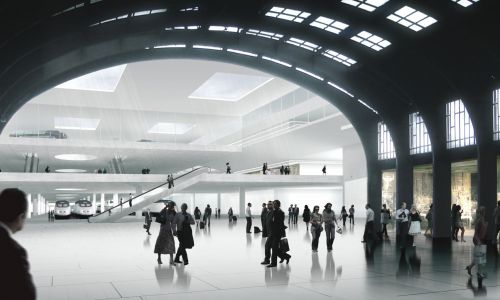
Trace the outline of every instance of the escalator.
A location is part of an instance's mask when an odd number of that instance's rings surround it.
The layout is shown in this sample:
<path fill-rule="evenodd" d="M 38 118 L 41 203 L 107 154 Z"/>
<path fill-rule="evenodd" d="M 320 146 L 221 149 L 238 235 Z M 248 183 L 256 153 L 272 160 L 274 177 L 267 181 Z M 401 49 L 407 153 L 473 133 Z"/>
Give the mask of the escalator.
<path fill-rule="evenodd" d="M 122 204 L 118 204 L 89 218 L 88 221 L 92 223 L 96 223 L 115 222 L 128 215 L 134 212 L 137 212 L 150 205 L 158 200 L 169 196 L 177 192 L 177 193 L 195 184 L 199 181 L 201 174 L 205 174 L 210 172 L 210 168 L 206 167 L 196 167 L 192 169 L 176 176 L 174 176 L 174 187 L 168 190 L 168 181 L 140 194 L 135 196 L 131 200 L 131 206 L 129 206 L 129 200 L 124 201 Z"/>

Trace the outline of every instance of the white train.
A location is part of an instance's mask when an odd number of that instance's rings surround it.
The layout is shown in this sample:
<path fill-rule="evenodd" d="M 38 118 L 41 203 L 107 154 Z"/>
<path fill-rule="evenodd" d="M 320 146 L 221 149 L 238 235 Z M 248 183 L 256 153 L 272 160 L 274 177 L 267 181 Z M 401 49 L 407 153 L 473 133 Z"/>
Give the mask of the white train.
<path fill-rule="evenodd" d="M 64 200 L 59 200 L 57 201 L 56 201 L 54 209 L 54 215 L 55 219 L 68 218 L 70 217 L 71 213 L 70 203 L 68 201 Z"/>
<path fill-rule="evenodd" d="M 158 200 L 146 207 L 142 209 L 142 214 L 144 215 L 148 208 L 150 209 L 152 217 L 153 216 L 157 216 L 163 208 L 165 208 L 166 203 L 171 202 L 172 202 L 172 200 L 166 199 L 162 199 Z"/>
<path fill-rule="evenodd" d="M 74 217 L 81 218 L 87 218 L 93 215 L 94 211 L 94 209 L 91 202 L 87 200 L 79 200 L 75 202 L 75 203 L 71 208 L 71 213 Z"/>

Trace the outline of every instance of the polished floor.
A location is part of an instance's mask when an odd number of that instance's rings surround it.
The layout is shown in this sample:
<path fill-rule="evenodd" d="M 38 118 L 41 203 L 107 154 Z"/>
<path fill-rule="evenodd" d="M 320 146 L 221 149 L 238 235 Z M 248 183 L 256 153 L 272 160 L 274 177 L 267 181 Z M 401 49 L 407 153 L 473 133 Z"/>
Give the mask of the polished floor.
<path fill-rule="evenodd" d="M 236 224 L 230 226 L 225 219 L 213 220 L 210 229 L 194 230 L 195 248 L 188 250 L 190 262 L 188 266 L 169 266 L 167 257 L 163 258 L 164 265 L 158 265 L 153 250 L 158 230 L 158 223 L 153 223 L 152 236 L 146 236 L 140 221 L 108 224 L 91 224 L 78 220 L 61 220 L 51 224 L 40 219 L 29 221 L 23 231 L 14 236 L 28 250 L 32 273 L 37 287 L 38 299 L 148 299 L 260 299 L 391 299 L 395 298 L 412 299 L 468 299 L 478 296 L 500 300 L 500 278 L 498 249 L 490 249 L 488 256 L 488 277 L 479 289 L 475 276 L 471 282 L 463 268 L 469 263 L 471 252 L 471 238 L 465 243 L 453 243 L 449 249 L 433 247 L 431 242 L 422 236 L 418 237 L 416 251 L 409 249 L 402 260 L 393 239 L 384 242 L 375 248 L 371 255 L 365 251 L 365 244 L 360 242 L 363 231 L 363 220 L 359 220 L 354 227 L 347 226 L 342 235 L 337 235 L 332 252 L 327 254 L 325 239 L 321 236 L 319 253 L 312 253 L 310 245 L 311 238 L 302 222 L 287 230 L 292 258 L 289 265 L 281 264 L 277 268 L 269 269 L 259 265 L 263 258 L 264 242 L 260 234 L 245 234 L 245 221 L 240 219 Z"/>

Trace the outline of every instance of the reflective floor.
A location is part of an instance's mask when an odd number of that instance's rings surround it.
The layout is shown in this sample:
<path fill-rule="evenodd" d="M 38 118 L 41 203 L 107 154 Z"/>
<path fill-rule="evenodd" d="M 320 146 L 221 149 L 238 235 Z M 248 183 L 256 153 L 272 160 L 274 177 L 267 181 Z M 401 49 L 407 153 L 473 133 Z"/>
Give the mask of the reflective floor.
<path fill-rule="evenodd" d="M 204 230 L 194 229 L 195 248 L 188 250 L 190 265 L 168 266 L 168 257 L 163 257 L 164 265 L 158 266 L 153 250 L 159 228 L 157 223 L 153 223 L 152 236 L 147 236 L 142 228 L 142 223 L 136 221 L 110 224 L 91 224 L 78 220 L 63 220 L 50 223 L 33 220 L 28 223 L 23 231 L 14 236 L 27 249 L 39 299 L 171 299 L 174 295 L 180 299 L 329 299 L 389 299 L 393 298 L 416 299 L 466 299 L 478 296 L 500 300 L 500 278 L 498 249 L 489 249 L 487 270 L 488 276 L 480 289 L 475 276 L 471 282 L 464 269 L 469 262 L 471 254 L 471 237 L 466 237 L 467 243 L 453 243 L 451 248 L 432 249 L 431 241 L 422 236 L 417 237 L 416 250 L 409 249 L 403 258 L 395 245 L 394 238 L 379 245 L 370 252 L 361 241 L 363 230 L 363 220 L 359 220 L 354 227 L 347 227 L 342 235 L 337 235 L 331 253 L 327 253 L 325 235 L 321 235 L 319 253 L 311 253 L 311 238 L 303 222 L 287 230 L 292 256 L 289 266 L 284 263 L 273 269 L 268 269 L 260 265 L 264 251 L 264 241 L 259 234 L 245 234 L 245 220 L 239 220 L 234 226 L 223 220 L 212 220 L 211 228 Z"/>

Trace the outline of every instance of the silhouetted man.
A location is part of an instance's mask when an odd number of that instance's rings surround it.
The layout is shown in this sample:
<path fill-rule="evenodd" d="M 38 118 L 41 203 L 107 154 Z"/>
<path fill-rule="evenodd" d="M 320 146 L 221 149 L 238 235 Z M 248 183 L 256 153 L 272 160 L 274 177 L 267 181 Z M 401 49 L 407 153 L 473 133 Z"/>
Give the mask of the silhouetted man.
<path fill-rule="evenodd" d="M 0 203 L 2 203 L 2 208 L 0 211 L 0 254 L 0 288 L 2 299 L 18 299 L 29 300 L 36 299 L 36 291 L 29 270 L 29 265 L 26 250 L 10 236 L 23 229 L 27 211 L 27 201 L 25 193 L 18 189 L 11 188 L 3 190 L 0 194 Z"/>
<path fill-rule="evenodd" d="M 263 265 L 269 265 L 270 263 L 271 256 L 272 240 L 272 233 L 270 229 L 272 224 L 273 218 L 273 201 L 269 201 L 267 204 L 267 210 L 265 216 L 265 224 L 263 232 L 263 237 L 267 237 L 265 245 L 265 257 L 263 261 L 260 263 Z"/>
<path fill-rule="evenodd" d="M 251 233 L 250 229 L 251 229 L 252 224 L 252 220 L 251 207 L 252 206 L 251 203 L 248 203 L 245 212 L 246 222 L 247 220 L 246 229 L 246 233 Z"/>
<path fill-rule="evenodd" d="M 152 221 L 152 217 L 150 211 L 150 209 L 148 208 L 145 214 L 145 223 L 146 227 L 145 228 L 148 235 L 152 235 L 151 234 L 149 231 L 151 226 Z"/>
<path fill-rule="evenodd" d="M 263 237 L 267 237 L 266 219 L 267 214 L 268 210 L 267 206 L 266 208 L 266 203 L 263 203 L 262 206 L 261 216 L 262 234 Z"/>
<path fill-rule="evenodd" d="M 291 256 L 280 249 L 280 242 L 281 238 L 286 236 L 285 231 L 285 226 L 284 224 L 285 216 L 284 212 L 280 208 L 280 200 L 273 200 L 273 216 L 270 228 L 270 230 L 272 237 L 272 252 L 271 263 L 267 267 L 269 268 L 277 266 L 277 258 L 279 255 L 281 259 L 280 263 L 284 261 L 282 260 L 286 260 L 288 265 Z"/>

